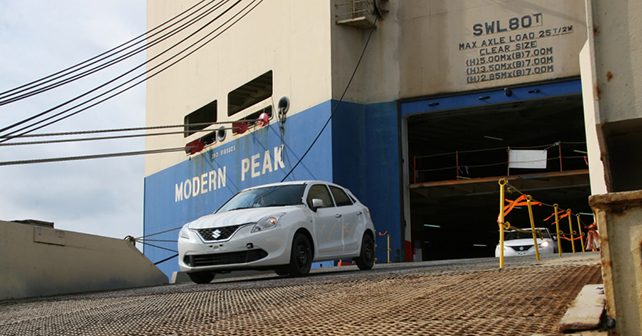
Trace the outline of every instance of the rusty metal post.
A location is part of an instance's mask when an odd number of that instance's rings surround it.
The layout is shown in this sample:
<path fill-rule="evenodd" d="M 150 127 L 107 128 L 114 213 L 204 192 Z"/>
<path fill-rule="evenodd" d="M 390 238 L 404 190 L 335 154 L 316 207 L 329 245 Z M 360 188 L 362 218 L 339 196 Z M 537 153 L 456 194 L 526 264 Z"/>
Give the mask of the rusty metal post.
<path fill-rule="evenodd" d="M 572 253 L 575 254 L 574 233 L 573 235 L 572 219 L 571 216 L 572 212 L 571 209 L 567 209 L 567 214 L 569 226 L 570 236 L 572 248 Z"/>
<path fill-rule="evenodd" d="M 580 215 L 578 214 L 576 214 L 577 220 L 578 229 L 580 238 L 582 253 L 585 253 L 584 241 L 583 236 L 583 232 L 581 226 Z"/>
<path fill-rule="evenodd" d="M 607 302 L 607 309 L 608 315 L 616 320 L 615 327 L 618 335 L 639 335 L 642 328 L 642 223 L 642 190 L 627 192 L 620 192 L 591 196 L 588 201 L 596 214 L 596 219 L 600 236 L 600 244 L 602 264 L 602 274 Z"/>
<path fill-rule="evenodd" d="M 531 194 L 526 196 L 529 218 L 531 226 L 532 235 L 535 249 L 536 259 L 538 261 L 542 260 L 540 258 L 539 248 L 535 231 L 534 217 L 533 214 L 531 200 L 532 202 L 532 198 Z"/>
<path fill-rule="evenodd" d="M 390 245 L 390 235 L 389 233 L 386 235 L 387 239 L 387 262 L 389 265 L 390 261 L 390 250 L 391 252 Z"/>
<path fill-rule="evenodd" d="M 559 225 L 559 217 L 558 210 L 559 206 L 558 204 L 554 204 L 555 221 L 556 227 L 556 233 L 558 250 L 558 254 L 561 258 L 562 254 L 561 241 Z"/>
<path fill-rule="evenodd" d="M 498 182 L 500 188 L 499 209 L 499 213 L 497 222 L 499 227 L 499 239 L 500 247 L 499 245 L 500 255 L 500 264 L 499 266 L 501 270 L 504 266 L 504 228 L 505 220 L 504 215 L 505 193 L 505 186 L 507 182 L 505 178 L 501 178 Z"/>

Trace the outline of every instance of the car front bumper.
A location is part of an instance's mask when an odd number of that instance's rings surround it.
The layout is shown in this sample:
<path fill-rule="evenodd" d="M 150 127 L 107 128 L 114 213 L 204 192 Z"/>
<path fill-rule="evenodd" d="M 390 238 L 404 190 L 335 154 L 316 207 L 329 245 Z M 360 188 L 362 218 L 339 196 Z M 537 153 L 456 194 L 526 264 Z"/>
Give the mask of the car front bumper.
<path fill-rule="evenodd" d="M 179 237 L 178 245 L 179 257 L 179 269 L 184 272 L 209 271 L 221 271 L 241 269 L 261 268 L 288 264 L 290 260 L 291 236 L 285 228 L 279 227 L 258 232 L 251 232 L 254 225 L 250 224 L 240 227 L 228 240 L 218 241 L 204 241 L 195 230 L 189 230 L 189 239 Z"/>
<path fill-rule="evenodd" d="M 527 249 L 521 250 L 515 250 L 513 247 L 507 246 L 504 247 L 504 257 L 521 256 L 535 256 L 535 249 L 532 245 Z M 549 246 L 547 247 L 539 247 L 539 255 L 554 255 L 554 247 Z M 497 246 L 495 252 L 495 257 L 499 257 L 499 246 Z"/>

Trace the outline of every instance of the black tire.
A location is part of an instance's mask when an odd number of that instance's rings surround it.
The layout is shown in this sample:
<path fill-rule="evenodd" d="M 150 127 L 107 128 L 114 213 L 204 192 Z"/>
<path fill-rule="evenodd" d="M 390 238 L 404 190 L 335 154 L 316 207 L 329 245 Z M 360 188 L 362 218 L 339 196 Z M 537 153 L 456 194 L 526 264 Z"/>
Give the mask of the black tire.
<path fill-rule="evenodd" d="M 360 256 L 354 259 L 357 265 L 360 270 L 369 270 L 373 267 L 375 259 L 375 248 L 374 241 L 372 237 L 369 233 L 364 233 L 362 240 L 361 247 Z"/>
<path fill-rule="evenodd" d="M 215 273 L 202 271 L 203 272 L 196 272 L 188 273 L 188 275 L 193 282 L 199 284 L 207 284 L 211 282 L 214 278 L 215 277 Z"/>
<path fill-rule="evenodd" d="M 286 276 L 290 274 L 287 267 L 282 267 L 274 270 L 277 275 L 282 276 Z"/>
<path fill-rule="evenodd" d="M 309 273 L 311 266 L 313 257 L 312 248 L 312 244 L 304 234 L 298 233 L 294 236 L 292 244 L 290 263 L 287 269 L 288 273 L 293 276 L 301 276 L 306 275 Z"/>

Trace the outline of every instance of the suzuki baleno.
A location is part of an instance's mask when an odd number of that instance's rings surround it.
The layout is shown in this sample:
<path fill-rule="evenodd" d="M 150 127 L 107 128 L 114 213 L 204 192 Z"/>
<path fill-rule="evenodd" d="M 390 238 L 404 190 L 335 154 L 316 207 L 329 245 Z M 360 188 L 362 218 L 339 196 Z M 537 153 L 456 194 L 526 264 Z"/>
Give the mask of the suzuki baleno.
<path fill-rule="evenodd" d="M 200 218 L 183 226 L 178 238 L 179 266 L 195 283 L 208 283 L 212 281 L 216 273 L 245 269 L 274 269 L 278 275 L 300 276 L 309 273 L 313 261 L 353 259 L 361 270 L 372 269 L 375 259 L 375 232 L 369 210 L 348 190 L 335 184 L 319 181 L 301 181 L 280 183 L 254 187 L 240 191 L 214 213 Z"/>

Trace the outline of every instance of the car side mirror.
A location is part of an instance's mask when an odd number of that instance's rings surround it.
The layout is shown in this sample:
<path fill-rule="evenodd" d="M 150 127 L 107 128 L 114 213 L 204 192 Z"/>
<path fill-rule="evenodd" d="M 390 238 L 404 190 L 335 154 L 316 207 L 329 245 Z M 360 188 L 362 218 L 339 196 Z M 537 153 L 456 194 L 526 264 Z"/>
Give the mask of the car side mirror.
<path fill-rule="evenodd" d="M 315 198 L 313 199 L 312 200 L 312 206 L 311 208 L 313 211 L 317 211 L 317 209 L 322 207 L 324 206 L 323 201 L 323 200 Z"/>

